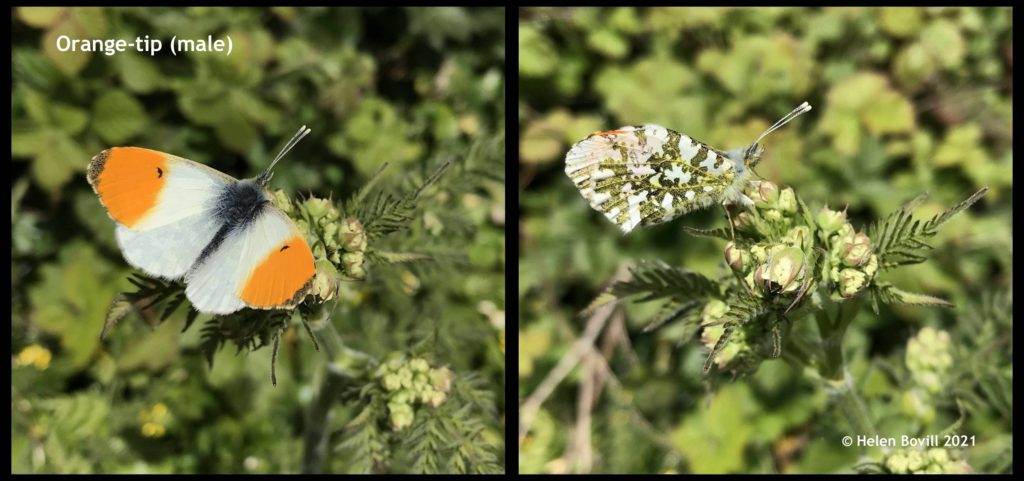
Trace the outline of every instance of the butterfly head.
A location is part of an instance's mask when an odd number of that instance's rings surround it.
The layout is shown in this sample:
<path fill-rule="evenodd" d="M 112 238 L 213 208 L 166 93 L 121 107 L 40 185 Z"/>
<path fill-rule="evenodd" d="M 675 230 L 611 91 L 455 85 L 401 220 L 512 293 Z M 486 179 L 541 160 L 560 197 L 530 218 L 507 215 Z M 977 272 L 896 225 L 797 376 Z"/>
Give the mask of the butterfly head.
<path fill-rule="evenodd" d="M 760 141 L 769 134 L 780 128 L 794 119 L 798 116 L 811 110 L 812 108 L 808 102 L 804 102 L 788 114 L 780 119 L 758 136 L 758 138 L 746 148 L 735 149 L 728 151 L 728 156 L 732 159 L 737 160 L 741 160 L 747 168 L 754 167 L 760 162 L 764 149 L 763 147 L 759 145 Z"/>

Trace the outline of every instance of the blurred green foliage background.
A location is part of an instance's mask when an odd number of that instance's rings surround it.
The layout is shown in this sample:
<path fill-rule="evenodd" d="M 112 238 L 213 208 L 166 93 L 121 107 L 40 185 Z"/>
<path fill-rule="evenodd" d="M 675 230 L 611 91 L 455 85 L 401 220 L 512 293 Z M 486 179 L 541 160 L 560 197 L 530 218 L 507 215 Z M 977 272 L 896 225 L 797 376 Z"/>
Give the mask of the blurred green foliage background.
<path fill-rule="evenodd" d="M 929 419 L 900 401 L 900 377 L 878 366 L 901 367 L 908 338 L 923 325 L 949 329 L 955 346 L 976 346 L 1012 332 L 1012 302 L 993 302 L 991 294 L 1009 292 L 1012 276 L 1012 9 L 1002 8 L 524 8 L 519 11 L 520 272 L 519 395 L 524 400 L 565 354 L 583 329 L 576 316 L 623 265 L 642 259 L 659 259 L 711 275 L 723 269 L 722 242 L 687 235 L 680 226 L 721 227 L 726 221 L 719 207 L 626 235 L 588 206 L 564 173 L 563 157 L 571 145 L 595 131 L 646 123 L 661 124 L 723 149 L 747 145 L 766 127 L 806 99 L 815 109 L 767 138 L 759 175 L 778 184 L 791 186 L 812 207 L 845 208 L 858 230 L 922 192 L 932 193 L 917 215 L 927 219 L 985 185 L 992 189 L 983 200 L 944 227 L 928 262 L 890 274 L 887 279 L 912 291 L 941 296 L 956 303 L 956 309 L 901 307 L 861 313 L 847 337 L 853 374 L 885 434 L 936 434 L 956 420 L 959 412 L 949 396 Z M 826 396 L 781 361 L 767 362 L 749 379 L 703 379 L 700 368 L 706 353 L 677 330 L 638 331 L 658 306 L 631 303 L 621 324 L 612 323 L 597 341 L 618 383 L 605 380 L 580 439 L 585 374 L 576 368 L 545 402 L 520 449 L 521 472 L 848 472 L 862 453 L 837 442 L 850 431 L 843 417 L 825 404 Z M 966 460 L 979 472 L 1012 471 L 1012 416 L 1005 408 L 1013 373 L 1007 344 L 985 344 L 992 356 L 986 360 L 966 348 L 954 361 L 967 381 L 991 375 L 1005 388 L 970 406 L 961 432 L 977 435 L 979 446 L 966 450 Z M 863 452 L 875 460 L 878 450 Z"/>
<path fill-rule="evenodd" d="M 113 238 L 114 226 L 86 182 L 84 169 L 93 155 L 111 146 L 144 146 L 195 160 L 239 178 L 256 175 L 301 124 L 313 131 L 277 168 L 272 186 L 299 198 L 308 194 L 345 200 L 384 162 L 391 163 L 378 187 L 399 194 L 409 191 L 445 160 L 454 163 L 439 183 L 425 192 L 411 229 L 372 247 L 431 255 L 432 261 L 369 268 L 366 282 L 343 282 L 333 320 L 346 345 L 380 358 L 431 338 L 431 365 L 448 365 L 459 376 L 477 373 L 492 396 L 492 411 L 477 442 L 502 453 L 504 398 L 504 9 L 495 8 L 53 8 L 15 8 L 12 21 L 12 472 L 296 472 L 299 468 L 305 411 L 315 393 L 324 361 L 299 325 L 286 332 L 278 359 L 278 387 L 270 386 L 270 348 L 236 354 L 230 346 L 219 351 L 211 370 L 198 352 L 199 328 L 182 333 L 184 309 L 157 327 L 158 313 L 145 311 L 122 322 L 105 342 L 98 339 L 104 315 L 116 292 L 126 290 L 129 271 Z M 164 41 L 163 51 L 153 56 L 132 51 L 114 54 L 58 52 L 55 41 L 62 34 L 78 39 L 132 39 L 143 36 Z M 324 472 L 347 472 L 360 462 L 334 446 L 354 411 L 339 405 L 329 427 L 333 433 Z M 169 52 L 170 37 L 204 39 L 233 39 L 233 54 Z M 389 470 L 413 469 L 398 463 Z"/>

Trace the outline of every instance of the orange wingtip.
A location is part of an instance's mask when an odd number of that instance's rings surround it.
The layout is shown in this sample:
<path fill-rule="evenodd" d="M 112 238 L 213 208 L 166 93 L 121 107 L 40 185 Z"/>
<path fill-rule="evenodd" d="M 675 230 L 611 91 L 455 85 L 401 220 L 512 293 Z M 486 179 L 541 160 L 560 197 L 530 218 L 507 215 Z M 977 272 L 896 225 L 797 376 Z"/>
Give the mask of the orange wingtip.
<path fill-rule="evenodd" d="M 251 307 L 267 309 L 281 307 L 292 307 L 303 297 L 310 285 L 315 272 L 313 256 L 309 246 L 300 235 L 295 235 L 273 249 L 252 272 L 246 281 L 239 296 L 241 300 Z"/>
<path fill-rule="evenodd" d="M 163 153 L 147 149 L 134 147 L 118 147 L 103 151 L 91 160 L 87 174 L 88 180 L 113 219 L 130 228 L 143 218 L 156 204 L 160 193 L 166 183 L 168 172 L 167 158 Z"/>
<path fill-rule="evenodd" d="M 590 134 L 593 136 L 607 136 L 614 135 L 623 134 L 627 133 L 627 131 L 619 130 L 610 130 L 606 131 L 601 131 Z"/>

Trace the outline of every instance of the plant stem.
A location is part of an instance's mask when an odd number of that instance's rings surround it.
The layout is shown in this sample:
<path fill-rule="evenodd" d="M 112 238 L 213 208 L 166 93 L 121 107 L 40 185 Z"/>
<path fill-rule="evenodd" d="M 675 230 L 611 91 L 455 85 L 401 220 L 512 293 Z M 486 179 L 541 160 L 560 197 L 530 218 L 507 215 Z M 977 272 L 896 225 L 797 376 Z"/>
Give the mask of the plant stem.
<path fill-rule="evenodd" d="M 874 436 L 877 432 L 867 407 L 857 392 L 843 356 L 843 339 L 848 328 L 860 309 L 862 301 L 859 296 L 841 303 L 825 302 L 822 309 L 815 314 L 822 341 L 822 363 L 819 370 L 830 396 L 839 406 L 855 431 L 854 435 Z M 835 317 L 828 315 L 834 311 Z"/>
<path fill-rule="evenodd" d="M 309 323 L 312 331 L 327 357 L 324 368 L 324 375 L 320 388 L 307 413 L 306 420 L 302 466 L 302 473 L 315 474 L 322 473 L 324 462 L 326 458 L 330 424 L 333 417 L 333 407 L 347 386 L 366 372 L 366 368 L 371 358 L 367 354 L 347 348 L 343 343 L 329 316 L 325 315 L 321 320 Z"/>

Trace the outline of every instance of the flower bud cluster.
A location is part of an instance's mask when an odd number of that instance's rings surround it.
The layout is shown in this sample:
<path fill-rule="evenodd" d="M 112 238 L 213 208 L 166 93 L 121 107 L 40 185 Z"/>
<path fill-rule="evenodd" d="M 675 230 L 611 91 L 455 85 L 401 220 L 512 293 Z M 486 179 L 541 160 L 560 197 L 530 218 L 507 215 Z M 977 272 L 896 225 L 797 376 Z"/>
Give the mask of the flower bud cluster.
<path fill-rule="evenodd" d="M 364 257 L 367 247 L 367 236 L 360 222 L 355 218 L 341 218 L 341 212 L 330 200 L 312 197 L 295 204 L 283 190 L 277 190 L 270 194 L 271 203 L 290 216 L 309 244 L 315 260 L 316 271 L 311 292 L 323 301 L 332 299 L 336 294 L 339 271 L 354 279 L 365 278 Z"/>
<path fill-rule="evenodd" d="M 964 474 L 973 472 L 972 468 L 963 460 L 958 460 L 951 457 L 948 450 L 944 448 L 935 447 L 926 450 L 922 450 L 910 448 L 898 449 L 888 454 L 882 463 L 891 474 Z"/>
<path fill-rule="evenodd" d="M 874 252 L 870 238 L 862 232 L 856 232 L 852 226 L 846 219 L 845 212 L 838 212 L 825 207 L 819 213 L 816 220 L 828 253 L 828 272 L 833 285 L 831 296 L 835 301 L 854 297 L 870 284 L 878 272 L 878 259 Z"/>
<path fill-rule="evenodd" d="M 941 391 L 947 374 L 953 363 L 951 348 L 951 340 L 948 332 L 930 327 L 923 327 L 917 335 L 908 341 L 905 362 L 916 384 L 923 387 L 929 392 L 935 394 Z"/>
<path fill-rule="evenodd" d="M 798 204 L 794 190 L 788 187 L 780 190 L 773 182 L 758 180 L 753 180 L 748 183 L 744 194 L 753 201 L 753 207 L 762 218 L 769 223 L 776 224 L 786 227 L 793 225 L 794 217 L 798 210 Z M 740 221 L 749 221 L 748 214 L 742 212 Z"/>
<path fill-rule="evenodd" d="M 427 361 L 421 358 L 408 359 L 403 353 L 395 352 L 388 356 L 372 375 L 382 386 L 388 397 L 387 404 L 392 430 L 399 431 L 412 424 L 417 406 L 428 405 L 436 408 L 444 402 L 454 379 L 454 373 L 446 367 L 431 367 Z"/>

